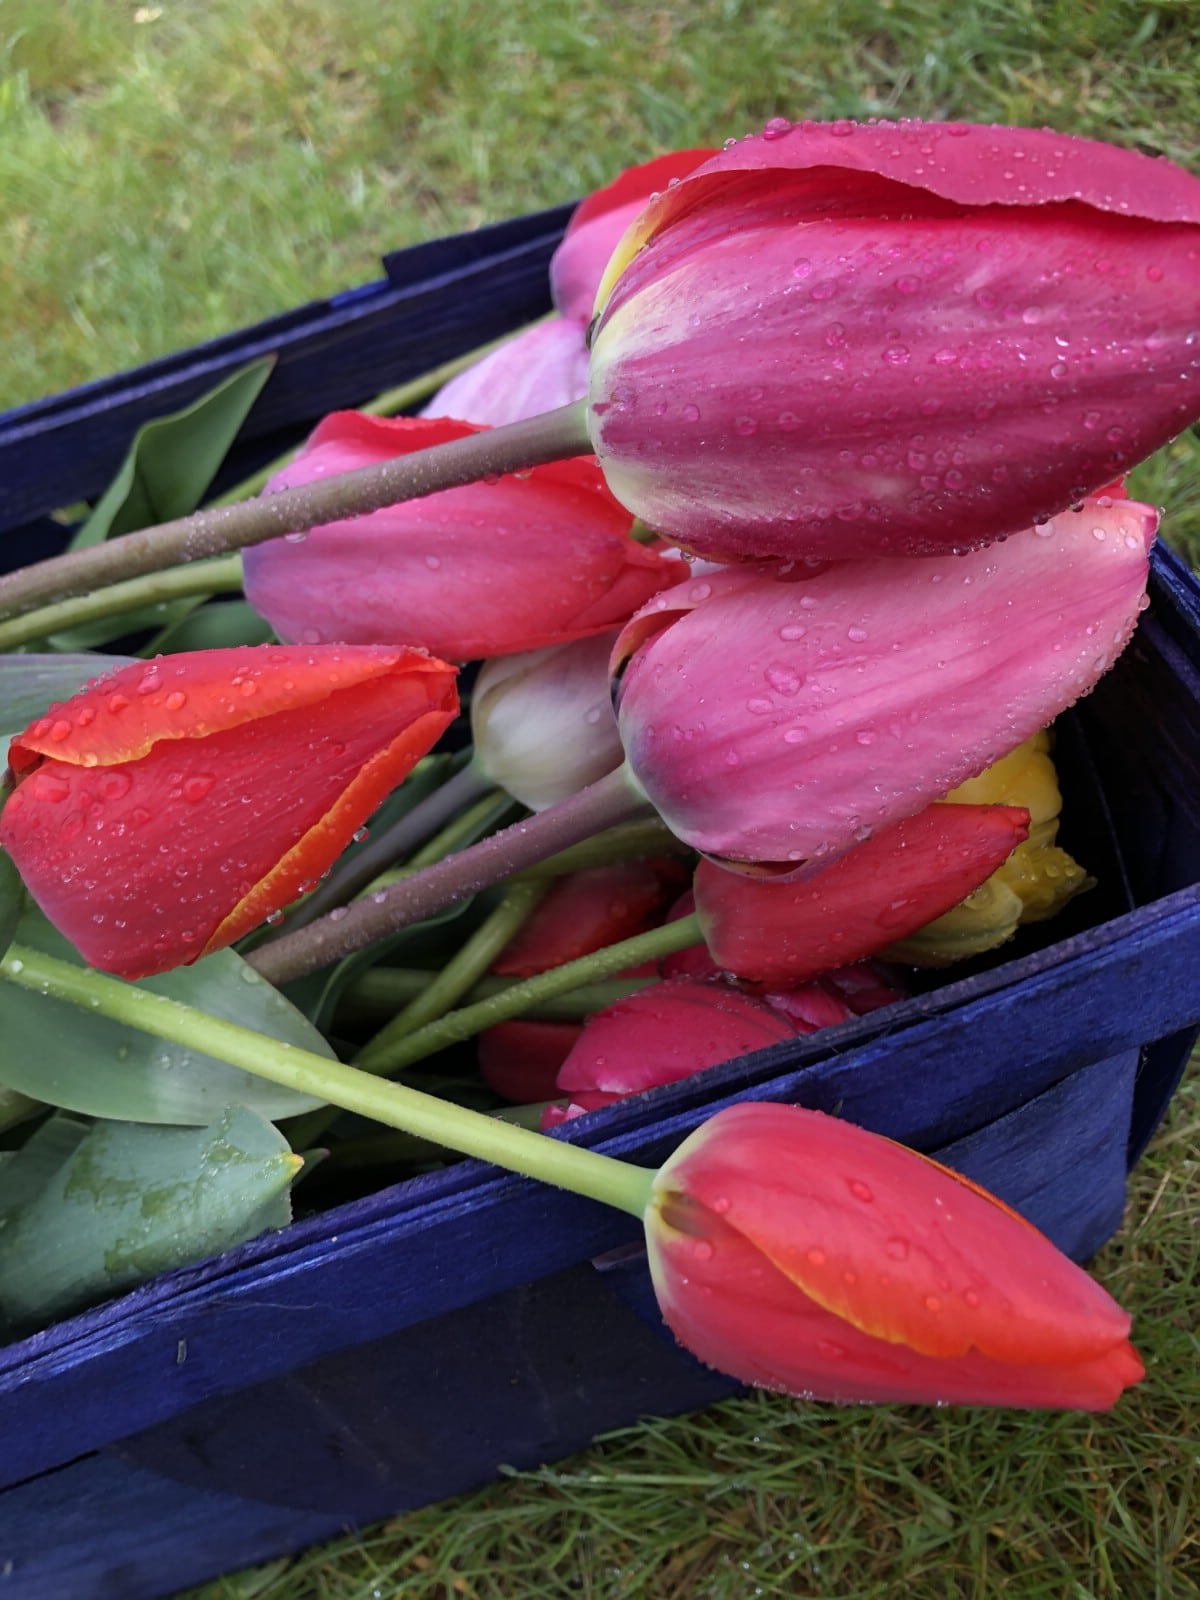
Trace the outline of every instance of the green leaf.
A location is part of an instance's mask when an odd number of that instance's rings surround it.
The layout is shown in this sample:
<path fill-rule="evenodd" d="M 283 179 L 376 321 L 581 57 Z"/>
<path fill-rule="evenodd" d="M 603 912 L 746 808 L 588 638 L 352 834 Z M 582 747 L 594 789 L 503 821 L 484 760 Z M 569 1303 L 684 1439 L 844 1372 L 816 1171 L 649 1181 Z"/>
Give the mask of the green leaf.
<path fill-rule="evenodd" d="M 166 1271 L 229 1248 L 290 1221 L 289 1186 L 302 1164 L 272 1124 L 242 1107 L 228 1108 L 210 1128 L 155 1128 L 122 1123 L 101 1123 L 83 1134 L 65 1118 L 53 1118 L 2 1168 L 0 1188 L 11 1198 L 0 1212 L 0 1316 L 17 1332 L 42 1325 Z"/>
<path fill-rule="evenodd" d="M 25 899 L 22 881 L 18 871 L 10 856 L 0 849 L 0 956 L 4 953 L 12 942 L 25 907 Z"/>
<path fill-rule="evenodd" d="M 274 367 L 275 358 L 267 355 L 246 366 L 183 410 L 147 423 L 139 430 L 119 471 L 73 540 L 72 549 L 88 546 L 122 534 L 189 514 L 198 506 Z"/>
<path fill-rule="evenodd" d="M 144 650 L 147 655 L 162 652 L 175 653 L 194 650 L 266 643 L 275 640 L 274 630 L 245 601 L 230 599 L 201 605 L 163 628 Z"/>
<path fill-rule="evenodd" d="M 53 704 L 68 698 L 86 683 L 104 673 L 128 664 L 138 658 L 90 653 L 65 654 L 51 653 L 0 654 L 0 723 L 13 734 L 22 731 Z"/>
<path fill-rule="evenodd" d="M 0 1083 L 42 1102 L 95 1117 L 135 1122 L 204 1126 L 226 1105 L 242 1104 L 271 1119 L 294 1115 L 323 1103 L 182 1046 L 168 1043 L 89 1011 L 6 982 L 0 985 Z M 222 950 L 192 965 L 140 981 L 138 985 L 330 1059 L 335 1055 L 326 1040 L 288 1000 L 263 980 L 232 950 Z M 34 907 L 20 919 L 18 939 L 32 948 L 84 967 L 83 959 Z"/>

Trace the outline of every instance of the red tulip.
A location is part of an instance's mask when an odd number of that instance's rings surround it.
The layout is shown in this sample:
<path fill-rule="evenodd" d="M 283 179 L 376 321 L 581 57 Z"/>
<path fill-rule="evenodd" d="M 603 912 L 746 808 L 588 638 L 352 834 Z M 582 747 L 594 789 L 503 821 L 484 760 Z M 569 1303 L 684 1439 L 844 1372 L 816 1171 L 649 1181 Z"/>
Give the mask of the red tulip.
<path fill-rule="evenodd" d="M 682 863 L 669 858 L 615 863 L 581 870 L 558 879 L 490 968 L 495 974 L 517 978 L 528 977 L 581 958 L 654 927 L 664 907 L 687 876 Z"/>
<path fill-rule="evenodd" d="M 439 493 L 253 547 L 244 554 L 245 590 L 250 603 L 288 641 L 411 644 L 456 662 L 529 650 L 610 630 L 683 572 L 683 565 L 629 539 L 630 517 L 614 502 L 593 462 L 578 458 Z M 424 418 L 384 419 L 343 411 L 321 422 L 297 458 L 272 479 L 267 492 L 361 467 L 481 430 L 471 424 Z"/>
<path fill-rule="evenodd" d="M 977 545 L 1059 512 L 1146 455 L 1200 415 L 1200 355 L 1195 344 L 1200 181 L 1167 161 L 1045 130 L 927 123 L 777 123 L 727 149 L 659 195 L 627 233 L 600 290 L 590 378 L 590 435 L 613 492 L 652 527 L 700 553 L 762 557 L 926 554 Z"/>
<path fill-rule="evenodd" d="M 498 1096 L 515 1104 L 532 1104 L 553 1100 L 558 1094 L 557 1073 L 581 1034 L 582 1024 L 520 1017 L 496 1024 L 478 1036 L 478 1064 L 481 1078 Z"/>
<path fill-rule="evenodd" d="M 674 833 L 705 853 L 730 860 L 801 866 L 834 858 L 879 829 L 917 811 L 1027 738 L 1090 688 L 1129 638 L 1143 599 L 1156 514 L 1137 503 L 1095 501 L 984 550 L 916 562 L 846 561 L 827 565 L 751 564 L 709 573 L 658 596 L 622 632 L 613 656 L 618 680 L 618 717 L 629 768 Z"/>
<path fill-rule="evenodd" d="M 186 964 L 237 940 L 312 884 L 333 862 L 361 824 L 431 747 L 458 711 L 453 668 L 417 650 L 391 647 L 317 648 L 262 646 L 182 654 L 131 665 L 98 679 L 39 719 L 11 743 L 8 758 L 18 782 L 0 817 L 0 838 L 39 906 L 93 966 L 133 979 Z"/>
<path fill-rule="evenodd" d="M 568 1112 L 547 1118 L 545 1126 L 661 1085 L 683 1079 L 707 1067 L 807 1032 L 766 1003 L 723 981 L 681 977 L 659 982 L 587 1018 L 582 1035 L 558 1072 L 558 1091 L 569 1096 Z"/>
<path fill-rule="evenodd" d="M 773 984 L 802 983 L 833 968 L 858 961 L 922 927 L 978 888 L 1028 834 L 1029 812 L 1017 807 L 936 803 L 875 835 L 826 867 L 801 881 L 782 882 L 744 876 L 701 861 L 693 878 L 696 903 L 706 941 L 717 966 L 742 978 Z"/>
<path fill-rule="evenodd" d="M 741 1103 L 717 1113 L 674 1153 L 655 1177 L 646 1224 L 651 1271 L 663 1316 L 681 1343 L 702 1361 L 745 1382 L 810 1398 L 850 1402 L 936 1402 L 1106 1410 L 1144 1371 L 1127 1337 L 1131 1320 L 1100 1287 L 1015 1212 L 958 1174 L 852 1124 L 792 1106 Z"/>
<path fill-rule="evenodd" d="M 552 295 L 559 312 L 586 327 L 592 316 L 596 294 L 608 263 L 626 230 L 651 199 L 716 154 L 712 149 L 700 148 L 670 153 L 624 171 L 614 182 L 590 194 L 574 211 L 564 237 L 552 259 L 550 271 Z"/>

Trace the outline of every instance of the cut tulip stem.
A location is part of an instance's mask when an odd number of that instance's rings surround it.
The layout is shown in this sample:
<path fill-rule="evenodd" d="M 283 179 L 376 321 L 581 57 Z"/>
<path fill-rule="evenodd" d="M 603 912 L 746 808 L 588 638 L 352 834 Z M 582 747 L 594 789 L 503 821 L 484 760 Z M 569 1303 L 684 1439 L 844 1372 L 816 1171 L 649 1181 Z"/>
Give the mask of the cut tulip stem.
<path fill-rule="evenodd" d="M 212 507 L 189 516 L 51 558 L 0 578 L 0 619 L 19 616 L 38 607 L 151 572 L 207 558 L 451 488 L 591 451 L 583 401 L 540 416 L 490 429 L 357 470 L 224 507 Z"/>
<path fill-rule="evenodd" d="M 379 1032 L 358 1054 L 355 1063 L 366 1070 L 386 1075 L 396 1072 L 451 1045 L 473 1037 L 486 1028 L 528 1012 L 547 1000 L 610 977 L 621 971 L 704 942 L 698 917 L 692 913 L 511 985 L 503 991 L 444 1014 L 418 1028 L 406 1024 L 408 1013 L 403 1013 Z"/>
<path fill-rule="evenodd" d="M 278 986 L 319 970 L 379 939 L 410 926 L 602 830 L 642 814 L 649 805 L 623 767 L 546 810 L 513 825 L 388 887 L 249 954 L 246 959 L 266 979 Z"/>
<path fill-rule="evenodd" d="M 439 1145 L 596 1200 L 641 1218 L 648 1204 L 654 1172 L 546 1136 L 384 1080 L 126 982 L 45 955 L 31 948 L 16 946 L 0 962 L 0 978 L 94 1014 L 100 1014 L 158 1038 L 189 1047 L 254 1074 Z"/>

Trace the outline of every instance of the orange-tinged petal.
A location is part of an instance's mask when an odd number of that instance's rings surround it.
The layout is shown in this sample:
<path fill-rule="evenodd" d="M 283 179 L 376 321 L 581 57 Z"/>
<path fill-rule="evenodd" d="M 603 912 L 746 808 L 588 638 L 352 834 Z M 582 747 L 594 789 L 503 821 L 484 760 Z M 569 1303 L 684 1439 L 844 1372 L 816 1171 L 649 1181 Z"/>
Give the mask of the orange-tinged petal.
<path fill-rule="evenodd" d="M 391 646 L 316 649 L 302 646 L 250 646 L 186 653 L 130 665 L 96 679 L 63 704 L 54 705 L 11 743 L 9 761 L 14 773 L 28 770 L 40 756 L 88 767 L 115 765 L 140 758 L 156 744 L 170 740 L 197 739 L 305 705 L 322 703 L 332 694 L 392 674 L 399 667 L 415 673 L 443 671 L 443 664 L 419 651 Z"/>

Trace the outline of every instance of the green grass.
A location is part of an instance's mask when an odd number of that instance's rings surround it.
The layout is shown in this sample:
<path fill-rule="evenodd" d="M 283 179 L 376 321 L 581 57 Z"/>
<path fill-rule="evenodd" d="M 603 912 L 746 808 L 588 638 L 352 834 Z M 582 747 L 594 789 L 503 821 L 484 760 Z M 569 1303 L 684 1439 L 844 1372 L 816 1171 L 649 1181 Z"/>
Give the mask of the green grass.
<path fill-rule="evenodd" d="M 1189 0 L 794 0 L 787 5 L 711 0 L 684 5 L 404 0 L 388 7 L 362 0 L 213 0 L 132 7 L 105 0 L 6 0 L 0 25 L 0 256 L 0 407 L 14 405 L 145 360 L 378 274 L 381 253 L 422 238 L 566 199 L 672 144 L 717 143 L 772 116 L 950 116 L 1059 126 L 1193 161 L 1200 116 L 1200 14 Z M 205 1587 L 203 1600 L 348 1600 L 582 1596 L 616 1600 L 808 1595 L 840 1600 L 987 1600 L 1007 1586 L 1019 1600 L 1180 1600 L 1200 1593 L 1196 1514 L 1200 1460 L 1196 1160 L 1200 1097 L 1194 1076 L 1154 1154 L 1134 1180 L 1127 1228 L 1095 1265 L 1099 1276 L 1134 1313 L 1150 1376 L 1108 1419 L 887 1410 L 839 1413 L 761 1396 L 617 1434 L 574 1460 L 386 1525 L 367 1535 Z M 1185 437 L 1140 473 L 1138 492 L 1171 508 L 1176 540 L 1200 553 L 1200 446 Z"/>

